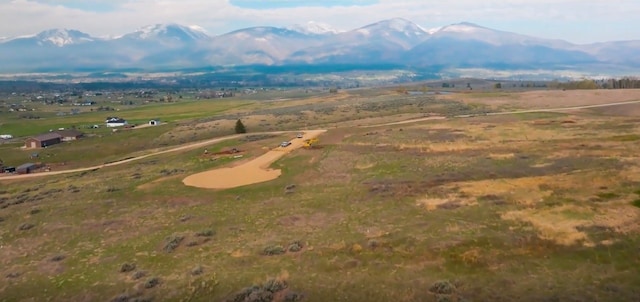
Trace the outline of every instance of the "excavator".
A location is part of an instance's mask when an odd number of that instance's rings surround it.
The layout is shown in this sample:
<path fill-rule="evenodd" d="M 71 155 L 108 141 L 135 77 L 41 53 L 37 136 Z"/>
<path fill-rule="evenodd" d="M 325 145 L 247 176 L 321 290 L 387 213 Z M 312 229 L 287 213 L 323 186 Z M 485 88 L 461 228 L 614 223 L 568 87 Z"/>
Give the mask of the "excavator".
<path fill-rule="evenodd" d="M 307 149 L 312 149 L 317 142 L 318 142 L 318 138 L 311 138 L 313 139 L 308 139 L 304 140 L 304 142 L 303 147 Z"/>

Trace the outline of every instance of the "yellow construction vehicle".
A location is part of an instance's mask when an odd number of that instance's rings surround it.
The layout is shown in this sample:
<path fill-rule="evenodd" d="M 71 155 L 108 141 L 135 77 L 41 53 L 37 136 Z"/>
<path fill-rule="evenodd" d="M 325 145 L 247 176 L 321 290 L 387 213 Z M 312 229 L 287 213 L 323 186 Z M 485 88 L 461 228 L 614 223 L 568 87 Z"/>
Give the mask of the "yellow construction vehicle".
<path fill-rule="evenodd" d="M 313 139 L 308 139 L 304 140 L 304 142 L 303 147 L 308 149 L 313 148 L 313 147 L 318 141 L 318 139 L 316 138 L 311 138 Z"/>

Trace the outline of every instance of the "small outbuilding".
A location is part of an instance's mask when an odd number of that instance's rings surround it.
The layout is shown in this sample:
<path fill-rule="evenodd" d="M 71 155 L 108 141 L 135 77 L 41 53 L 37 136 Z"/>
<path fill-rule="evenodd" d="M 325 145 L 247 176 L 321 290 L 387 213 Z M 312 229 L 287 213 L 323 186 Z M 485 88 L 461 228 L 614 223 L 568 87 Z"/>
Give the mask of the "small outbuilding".
<path fill-rule="evenodd" d="M 28 138 L 25 142 L 25 148 L 43 148 L 60 143 L 61 143 L 62 139 L 61 135 L 55 132 L 51 132 L 49 133 L 43 134 Z"/>
<path fill-rule="evenodd" d="M 161 123 L 159 119 L 153 119 L 151 120 L 147 123 L 151 126 L 156 126 L 161 124 L 159 123 Z"/>
<path fill-rule="evenodd" d="M 36 168 L 37 170 L 37 165 L 33 163 L 27 163 L 16 167 L 15 172 L 18 174 L 27 174 L 32 173 Z"/>

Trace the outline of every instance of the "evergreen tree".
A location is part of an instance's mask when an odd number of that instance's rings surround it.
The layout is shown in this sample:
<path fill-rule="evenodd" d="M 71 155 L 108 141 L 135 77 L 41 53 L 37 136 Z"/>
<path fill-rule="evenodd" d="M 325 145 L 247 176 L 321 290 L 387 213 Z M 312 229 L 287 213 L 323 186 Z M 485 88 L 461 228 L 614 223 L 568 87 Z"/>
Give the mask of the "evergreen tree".
<path fill-rule="evenodd" d="M 246 129 L 244 125 L 241 121 L 242 120 L 238 119 L 235 126 L 235 132 L 239 134 L 242 133 L 246 133 Z"/>

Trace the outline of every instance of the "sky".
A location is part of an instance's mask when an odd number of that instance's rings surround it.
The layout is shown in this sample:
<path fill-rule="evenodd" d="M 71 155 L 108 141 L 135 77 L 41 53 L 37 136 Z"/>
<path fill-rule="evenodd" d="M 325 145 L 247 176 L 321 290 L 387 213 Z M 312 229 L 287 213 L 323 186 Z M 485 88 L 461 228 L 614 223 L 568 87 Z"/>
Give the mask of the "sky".
<path fill-rule="evenodd" d="M 34 34 L 48 29 L 59 28 L 74 29 L 99 37 L 117 36 L 134 31 L 144 26 L 161 23 L 176 23 L 186 25 L 197 25 L 203 28 L 211 35 L 223 34 L 237 29 L 254 26 L 268 26 L 285 27 L 312 21 L 329 25 L 340 30 L 350 30 L 385 19 L 404 18 L 428 29 L 461 22 L 470 22 L 486 27 L 544 38 L 561 39 L 580 44 L 617 40 L 640 40 L 640 0 L 615 0 L 611 1 L 577 0 L 353 0 L 331 0 L 317 1 L 295 0 L 56 0 L 0 0 L 0 37 L 11 37 Z"/>

